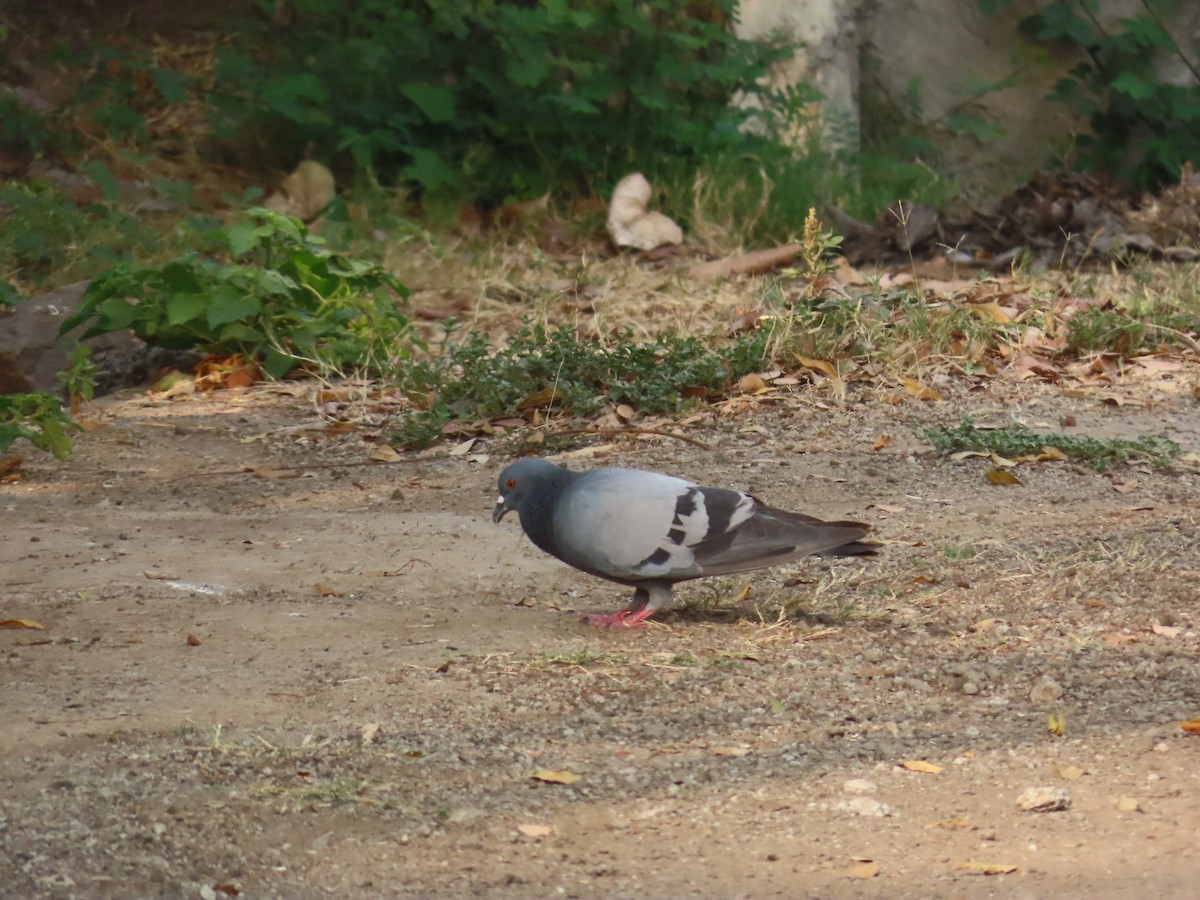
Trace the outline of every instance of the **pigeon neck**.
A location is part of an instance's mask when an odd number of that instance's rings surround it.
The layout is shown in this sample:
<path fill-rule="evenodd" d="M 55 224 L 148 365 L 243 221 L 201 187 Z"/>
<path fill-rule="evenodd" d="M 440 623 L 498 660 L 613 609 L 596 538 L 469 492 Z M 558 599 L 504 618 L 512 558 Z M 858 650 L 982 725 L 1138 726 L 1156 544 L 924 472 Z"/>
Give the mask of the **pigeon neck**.
<path fill-rule="evenodd" d="M 557 499 L 573 474 L 564 469 L 539 485 L 537 489 L 527 495 L 518 510 L 523 529 L 534 544 L 544 551 L 555 555 L 553 534 L 554 530 L 554 512 Z"/>

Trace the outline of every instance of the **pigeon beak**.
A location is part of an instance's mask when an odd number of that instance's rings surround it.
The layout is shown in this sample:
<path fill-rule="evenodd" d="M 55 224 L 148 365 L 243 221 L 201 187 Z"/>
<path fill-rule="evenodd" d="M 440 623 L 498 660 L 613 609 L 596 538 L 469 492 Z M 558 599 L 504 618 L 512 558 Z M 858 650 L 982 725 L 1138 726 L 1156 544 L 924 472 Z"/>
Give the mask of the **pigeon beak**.
<path fill-rule="evenodd" d="M 502 496 L 499 497 L 493 510 L 492 519 L 494 523 L 499 523 L 507 512 L 511 509 L 506 503 L 505 498 Z"/>

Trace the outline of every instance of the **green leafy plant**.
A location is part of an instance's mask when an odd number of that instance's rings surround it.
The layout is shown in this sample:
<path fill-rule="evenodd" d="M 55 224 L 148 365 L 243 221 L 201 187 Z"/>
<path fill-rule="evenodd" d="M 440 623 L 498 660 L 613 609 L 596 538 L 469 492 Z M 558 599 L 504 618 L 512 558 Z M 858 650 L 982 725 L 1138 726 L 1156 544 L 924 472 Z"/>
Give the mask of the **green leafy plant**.
<path fill-rule="evenodd" d="M 1158 466 L 1165 466 L 1183 451 L 1178 444 L 1168 439 L 1145 435 L 1135 440 L 1119 439 L 1101 439 L 1057 433 L 1038 433 L 1020 424 L 992 429 L 978 428 L 971 419 L 965 419 L 954 428 L 942 425 L 924 429 L 923 433 L 939 454 L 945 455 L 965 451 L 993 453 L 1009 458 L 1037 454 L 1047 447 L 1055 448 L 1074 460 L 1099 471 L 1105 471 L 1112 466 L 1135 459 L 1147 460 Z"/>
<path fill-rule="evenodd" d="M 1040 44 L 1075 47 L 1084 59 L 1059 81 L 1048 98 L 1068 106 L 1088 119 L 1093 133 L 1078 138 L 1078 166 L 1120 176 L 1141 190 L 1176 181 L 1185 162 L 1200 160 L 1200 59 L 1182 48 L 1171 34 L 1169 20 L 1186 6 L 1178 0 L 1144 0 L 1136 13 L 1111 25 L 1100 19 L 1100 0 L 1055 0 L 1021 22 L 1022 30 Z M 1188 80 L 1184 83 L 1170 83 L 1162 77 L 1160 63 L 1168 56 L 1180 62 Z M 985 10 L 994 10 L 1009 4 L 1010 0 L 978 0 Z"/>
<path fill-rule="evenodd" d="M 95 391 L 98 368 L 91 358 L 91 350 L 86 344 L 77 342 L 65 368 L 57 373 L 59 379 L 69 399 L 72 416 L 77 414 L 82 404 L 93 399 Z"/>
<path fill-rule="evenodd" d="M 126 262 L 93 280 L 75 313 L 62 324 L 62 334 L 86 322 L 92 322 L 84 337 L 128 328 L 146 342 L 172 348 L 192 348 L 223 355 L 238 353 L 261 362 L 265 373 L 277 378 L 298 364 L 311 364 L 324 371 L 341 372 L 357 368 L 380 368 L 393 359 L 407 357 L 416 341 L 410 321 L 395 305 L 409 294 L 404 285 L 377 265 L 334 253 L 300 222 L 262 209 L 248 211 L 248 219 L 215 231 L 210 238 L 215 255 L 191 253 L 155 267 Z"/>
<path fill-rule="evenodd" d="M 0 308 L 14 306 L 26 299 L 12 284 L 7 281 L 0 279 Z"/>
<path fill-rule="evenodd" d="M 52 395 L 42 392 L 0 395 L 0 452 L 6 451 L 18 438 L 26 438 L 37 448 L 51 453 L 59 460 L 69 458 L 73 450 L 73 442 L 69 432 L 79 427 L 63 409 L 60 401 Z"/>
<path fill-rule="evenodd" d="M 689 401 L 724 391 L 733 379 L 762 367 L 767 332 L 756 330 L 723 347 L 713 347 L 696 337 L 667 335 L 646 343 L 636 343 L 628 331 L 616 336 L 610 345 L 582 338 L 571 328 L 563 325 L 553 329 L 526 324 L 503 349 L 493 350 L 486 335 L 472 331 L 459 342 L 451 342 L 439 359 L 413 362 L 403 379 L 409 393 L 425 406 L 409 415 L 391 436 L 395 443 L 418 447 L 439 438 L 447 422 L 518 414 L 524 407 L 553 405 L 575 416 L 593 415 L 606 403 L 627 404 L 647 414 L 675 413 Z"/>
<path fill-rule="evenodd" d="M 296 0 L 293 24 L 282 29 L 267 17 L 237 26 L 238 42 L 221 57 L 214 100 L 222 130 L 272 136 L 269 143 L 291 147 L 312 144 L 326 159 L 338 153 L 365 167 L 418 184 L 427 195 L 450 192 L 494 200 L 542 192 L 551 186 L 612 181 L 642 163 L 670 154 L 696 159 L 719 147 L 749 141 L 740 126 L 754 114 L 749 104 L 730 105 L 734 94 L 763 94 L 758 81 L 768 63 L 783 56 L 782 48 L 738 39 L 730 27 L 737 0 L 712 0 L 697 7 L 668 0 L 616 0 L 598 5 L 549 0 L 532 3 L 495 3 L 482 0 L 368 0 L 350 5 L 324 0 Z"/>

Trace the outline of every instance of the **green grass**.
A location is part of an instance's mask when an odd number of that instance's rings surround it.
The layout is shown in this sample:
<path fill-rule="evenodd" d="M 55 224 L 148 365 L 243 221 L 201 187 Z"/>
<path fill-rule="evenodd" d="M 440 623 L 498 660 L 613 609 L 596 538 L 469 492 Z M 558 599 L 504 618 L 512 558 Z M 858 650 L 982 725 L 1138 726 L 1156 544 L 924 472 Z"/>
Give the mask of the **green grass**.
<path fill-rule="evenodd" d="M 1057 433 L 1039 433 L 1019 424 L 993 429 L 978 428 L 971 419 L 965 419 L 954 428 L 942 425 L 924 429 L 923 434 L 939 454 L 946 455 L 966 451 L 993 453 L 1010 459 L 1039 453 L 1048 446 L 1059 450 L 1071 460 L 1102 472 L 1116 465 L 1136 460 L 1147 461 L 1158 466 L 1166 466 L 1182 452 L 1181 447 L 1171 440 L 1146 434 L 1134 440 L 1120 439 L 1101 439 Z"/>

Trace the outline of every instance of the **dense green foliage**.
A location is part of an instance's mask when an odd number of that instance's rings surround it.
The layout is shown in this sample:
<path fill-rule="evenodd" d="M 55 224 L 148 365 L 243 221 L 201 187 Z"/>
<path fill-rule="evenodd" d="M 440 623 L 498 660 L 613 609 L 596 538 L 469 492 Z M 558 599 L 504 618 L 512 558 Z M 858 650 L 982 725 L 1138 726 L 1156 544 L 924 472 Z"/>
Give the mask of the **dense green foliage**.
<path fill-rule="evenodd" d="M 280 376 L 298 364 L 309 363 L 325 371 L 342 372 L 362 367 L 375 368 L 408 354 L 414 341 L 409 319 L 398 310 L 394 300 L 407 298 L 407 288 L 379 266 L 335 253 L 297 221 L 260 209 L 250 211 L 250 218 L 212 233 L 214 255 L 190 253 L 156 267 L 124 262 L 93 280 L 76 312 L 63 323 L 62 333 L 91 321 L 86 336 L 129 328 L 144 341 L 170 348 L 197 348 L 220 354 L 240 353 L 260 361 L 268 375 Z"/>
<path fill-rule="evenodd" d="M 684 5 L 670 0 L 613 0 L 601 4 L 548 0 L 532 3 L 504 3 L 491 0 L 364 0 L 350 5 L 330 0 L 296 0 L 294 23 L 283 28 L 267 23 L 274 5 L 263 0 L 260 24 L 243 26 L 219 65 L 216 97 L 225 124 L 253 130 L 289 152 L 309 144 L 322 159 L 348 154 L 358 166 L 418 183 L 427 192 L 496 199 L 539 193 L 552 186 L 611 182 L 633 167 L 645 166 L 664 156 L 694 158 L 750 140 L 739 128 L 752 112 L 728 101 L 738 93 L 759 94 L 756 80 L 780 51 L 735 37 L 728 26 L 737 5 L 733 0 Z"/>
<path fill-rule="evenodd" d="M 1022 31 L 1041 44 L 1075 47 L 1084 57 L 1056 86 L 1048 98 L 1070 107 L 1088 120 L 1093 133 L 1079 137 L 1077 162 L 1082 168 L 1120 176 L 1136 187 L 1149 190 L 1178 180 L 1184 162 L 1200 162 L 1200 59 L 1188 55 L 1169 32 L 1170 17 L 1185 6 L 1180 0 L 1145 0 L 1134 14 L 1111 25 L 1100 19 L 1100 0 L 1053 0 L 1022 21 Z M 1169 60 L 1187 79 L 1175 84 L 1163 77 L 1163 62 Z M 977 0 L 986 10 L 1008 5 L 1012 0 Z"/>

